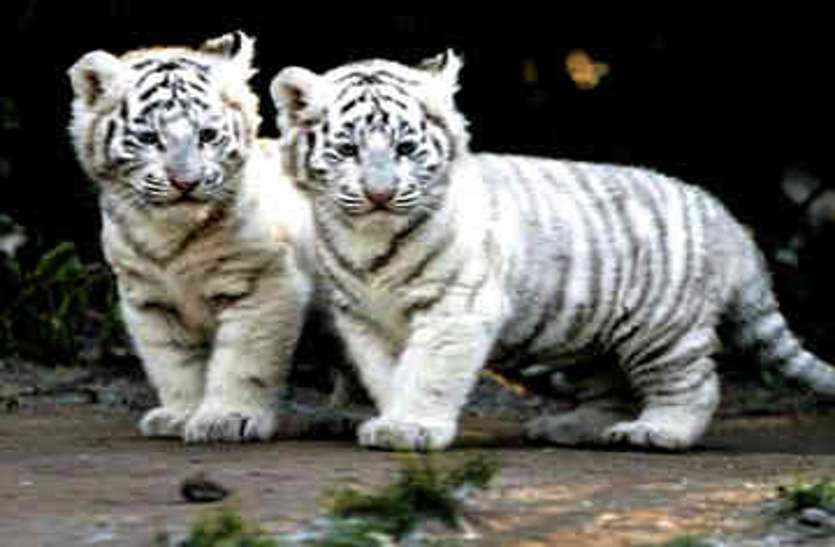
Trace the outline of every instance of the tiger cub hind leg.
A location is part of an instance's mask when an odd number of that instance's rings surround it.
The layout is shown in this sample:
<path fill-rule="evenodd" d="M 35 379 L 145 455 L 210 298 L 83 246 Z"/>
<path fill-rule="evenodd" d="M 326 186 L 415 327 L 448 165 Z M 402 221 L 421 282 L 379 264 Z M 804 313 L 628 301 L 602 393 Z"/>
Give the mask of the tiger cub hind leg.
<path fill-rule="evenodd" d="M 525 425 L 525 435 L 528 440 L 566 446 L 599 445 L 604 442 L 604 432 L 608 431 L 613 425 L 622 423 L 630 419 L 635 415 L 616 405 L 608 405 L 595 402 L 581 405 L 572 411 L 556 415 L 541 416 L 529 421 Z"/>
<path fill-rule="evenodd" d="M 547 443 L 565 446 L 599 445 L 604 443 L 604 432 L 614 424 L 633 420 L 637 413 L 635 402 L 627 389 L 623 375 L 614 366 L 585 378 L 568 378 L 573 391 L 573 395 L 578 404 L 574 410 L 554 415 L 546 415 L 537 417 L 525 423 L 525 437 L 535 443 Z"/>
<path fill-rule="evenodd" d="M 642 400 L 642 409 L 637 419 L 614 424 L 603 432 L 603 442 L 607 444 L 676 451 L 688 449 L 704 434 L 719 403 L 719 383 L 714 361 L 707 355 L 691 356 L 688 362 L 681 364 L 680 359 L 687 355 L 687 344 L 681 343 L 651 361 L 642 362 L 628 372 L 632 385 Z"/>

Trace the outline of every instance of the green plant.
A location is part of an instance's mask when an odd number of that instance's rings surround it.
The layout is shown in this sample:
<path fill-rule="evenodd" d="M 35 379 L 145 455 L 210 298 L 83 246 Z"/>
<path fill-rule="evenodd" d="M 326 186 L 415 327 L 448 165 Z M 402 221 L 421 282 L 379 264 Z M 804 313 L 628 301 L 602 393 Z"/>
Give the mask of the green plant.
<path fill-rule="evenodd" d="M 192 528 L 188 536 L 183 542 L 179 543 L 177 547 L 276 547 L 280 544 L 268 537 L 254 525 L 246 522 L 236 510 L 226 507 L 205 514 Z"/>
<path fill-rule="evenodd" d="M 782 486 L 778 488 L 778 496 L 781 502 L 781 510 L 784 512 L 798 512 L 810 508 L 816 508 L 828 511 L 835 511 L 835 480 L 829 479 L 821 479 L 816 482 L 800 482 L 790 486 Z"/>
<path fill-rule="evenodd" d="M 46 363 L 66 364 L 84 360 L 81 354 L 100 355 L 121 338 L 123 330 L 119 318 L 114 281 L 106 267 L 99 263 L 86 264 L 81 261 L 72 242 L 64 242 L 38 253 L 39 246 L 36 240 L 34 244 L 26 243 L 27 252 L 17 252 L 18 245 L 9 245 L 11 252 L 0 252 L 0 355 L 14 354 Z M 0 238 L 20 237 L 22 231 L 7 217 L 0 216 Z"/>
<path fill-rule="evenodd" d="M 429 456 L 414 456 L 407 460 L 396 481 L 376 492 L 364 492 L 351 487 L 342 488 L 331 493 L 327 501 L 332 516 L 341 519 L 357 519 L 370 525 L 370 529 L 380 534 L 400 539 L 415 529 L 420 521 L 436 519 L 451 528 L 457 528 L 461 519 L 461 493 L 469 488 L 485 489 L 498 469 L 496 463 L 481 457 L 470 460 L 458 467 L 445 472 L 439 471 Z"/>

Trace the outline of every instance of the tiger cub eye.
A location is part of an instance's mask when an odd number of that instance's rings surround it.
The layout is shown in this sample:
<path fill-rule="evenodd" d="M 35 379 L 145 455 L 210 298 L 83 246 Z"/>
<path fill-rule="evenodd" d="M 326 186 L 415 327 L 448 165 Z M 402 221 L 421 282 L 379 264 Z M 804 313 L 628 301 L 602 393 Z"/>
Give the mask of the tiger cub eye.
<path fill-rule="evenodd" d="M 353 157 L 358 156 L 359 150 L 356 144 L 350 143 L 342 143 L 336 146 L 336 152 L 340 155 L 344 157 Z"/>
<path fill-rule="evenodd" d="M 417 143 L 414 141 L 404 141 L 399 143 L 396 147 L 396 152 L 398 156 L 410 156 L 416 152 L 417 148 Z"/>
<path fill-rule="evenodd" d="M 159 135 L 154 131 L 142 131 L 136 136 L 140 143 L 145 144 L 151 146 L 160 144 Z"/>
<path fill-rule="evenodd" d="M 206 144 L 214 141 L 218 136 L 218 131 L 213 128 L 204 128 L 199 131 L 199 139 L 202 144 Z"/>

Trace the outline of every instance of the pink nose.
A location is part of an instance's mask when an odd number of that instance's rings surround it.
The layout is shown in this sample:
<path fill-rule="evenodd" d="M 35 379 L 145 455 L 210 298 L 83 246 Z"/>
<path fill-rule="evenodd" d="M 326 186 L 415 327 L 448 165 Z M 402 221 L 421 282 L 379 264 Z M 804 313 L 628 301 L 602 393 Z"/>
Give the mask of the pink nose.
<path fill-rule="evenodd" d="M 199 181 L 195 179 L 196 180 L 180 179 L 172 177 L 169 179 L 172 186 L 179 191 L 183 193 L 188 193 L 192 191 L 197 185 Z"/>
<path fill-rule="evenodd" d="M 387 203 L 391 200 L 395 193 L 391 190 L 370 190 L 366 189 L 365 194 L 368 200 L 375 204 L 382 205 Z"/>

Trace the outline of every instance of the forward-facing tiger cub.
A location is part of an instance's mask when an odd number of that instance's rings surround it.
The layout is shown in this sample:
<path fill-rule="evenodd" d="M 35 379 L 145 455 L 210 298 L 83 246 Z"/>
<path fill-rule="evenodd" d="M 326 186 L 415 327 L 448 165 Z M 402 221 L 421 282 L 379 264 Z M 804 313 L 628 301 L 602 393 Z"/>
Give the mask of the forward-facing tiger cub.
<path fill-rule="evenodd" d="M 461 61 L 449 52 L 414 69 L 382 59 L 350 64 L 319 75 L 298 67 L 284 69 L 270 86 L 286 136 L 283 144 L 289 169 L 312 198 L 318 263 L 333 292 L 336 324 L 380 413 L 359 428 L 359 442 L 365 446 L 401 450 L 442 449 L 454 441 L 457 419 L 480 369 L 490 360 L 511 368 L 543 362 L 575 371 L 590 367 L 588 361 L 610 356 L 619 363 L 615 374 L 597 365 L 583 402 L 570 414 L 540 418 L 529 424 L 529 435 L 556 443 L 627 443 L 638 447 L 687 448 L 702 436 L 720 400 L 714 360 L 720 325 L 728 343 L 756 354 L 762 362 L 827 394 L 835 394 L 835 369 L 803 350 L 779 313 L 761 257 L 747 233 L 716 200 L 700 189 L 643 169 L 468 152 L 466 122 L 453 103 Z M 620 375 L 639 404 L 631 409 L 613 389 Z"/>
<path fill-rule="evenodd" d="M 70 131 L 80 163 L 89 177 L 99 184 L 103 227 L 102 241 L 106 257 L 117 277 L 123 317 L 161 404 L 143 416 L 140 428 L 148 436 L 182 436 L 187 442 L 260 440 L 269 438 L 276 428 L 276 397 L 298 337 L 311 287 L 302 243 L 309 235 L 309 203 L 281 171 L 276 142 L 255 141 L 259 124 L 258 103 L 247 83 L 252 74 L 253 40 L 240 32 L 209 40 L 196 50 L 176 47 L 135 50 L 118 57 L 100 50 L 85 54 L 69 71 L 75 95 Z"/>

